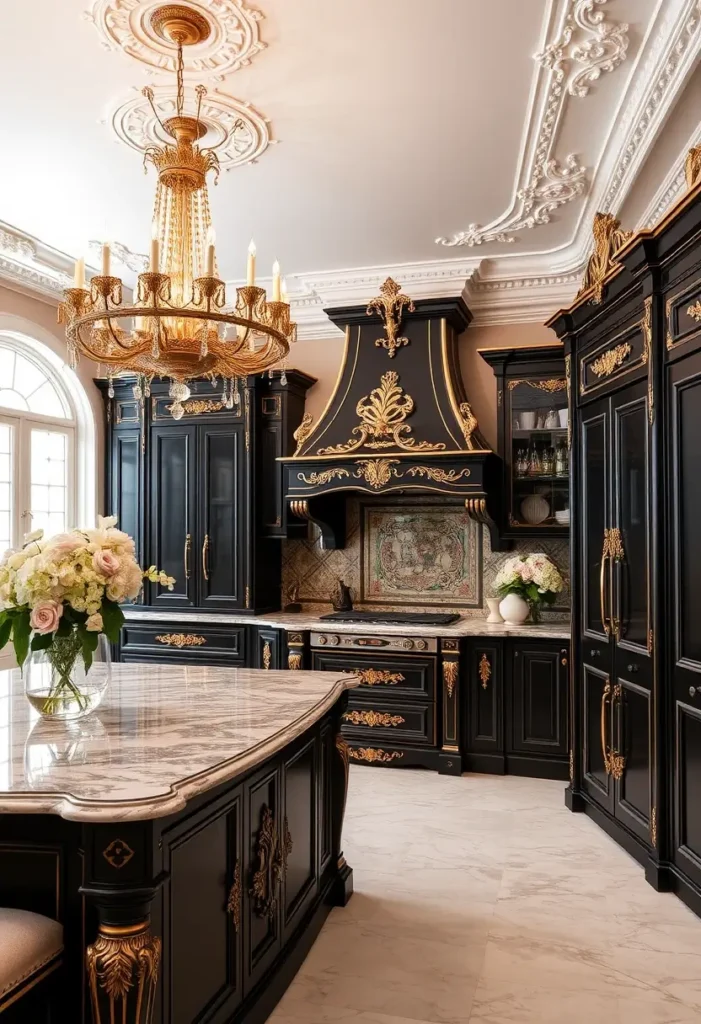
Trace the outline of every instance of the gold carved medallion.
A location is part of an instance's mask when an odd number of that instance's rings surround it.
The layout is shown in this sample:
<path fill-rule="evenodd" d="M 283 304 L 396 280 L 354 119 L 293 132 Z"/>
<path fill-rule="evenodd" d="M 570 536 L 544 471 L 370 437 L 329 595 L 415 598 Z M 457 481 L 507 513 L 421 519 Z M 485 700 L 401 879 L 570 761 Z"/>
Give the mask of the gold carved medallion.
<path fill-rule="evenodd" d="M 388 276 L 380 290 L 380 295 L 372 300 L 369 304 L 366 311 L 367 315 L 378 314 L 383 320 L 386 337 L 375 340 L 375 345 L 387 349 L 390 358 L 394 358 L 398 348 L 408 345 L 409 341 L 406 337 L 399 337 L 402 315 L 404 308 L 411 312 L 415 309 L 413 301 L 406 295 L 401 292 L 401 286 Z"/>
<path fill-rule="evenodd" d="M 103 852 L 103 856 L 110 865 L 117 870 L 121 870 L 134 856 L 134 852 L 126 842 L 120 839 L 114 839 Z"/>
<path fill-rule="evenodd" d="M 405 677 L 400 673 L 392 672 L 388 670 L 378 670 L 370 667 L 370 669 L 352 670 L 346 670 L 346 674 L 350 674 L 358 677 L 362 684 L 371 686 L 378 685 L 394 685 L 405 681 Z"/>
<path fill-rule="evenodd" d="M 297 456 L 313 429 L 313 417 L 311 413 L 305 413 L 299 427 L 293 432 L 293 438 L 298 443 L 294 455 Z"/>
<path fill-rule="evenodd" d="M 351 759 L 373 763 L 377 762 L 382 763 L 387 763 L 396 759 L 400 759 L 404 756 L 402 752 L 395 751 L 389 752 L 380 749 L 368 748 L 355 748 L 349 747 L 349 755 Z"/>
<path fill-rule="evenodd" d="M 382 375 L 380 385 L 359 401 L 355 409 L 361 421 L 352 431 L 353 437 L 344 443 L 317 450 L 318 455 L 348 454 L 364 446 L 374 450 L 395 446 L 406 451 L 440 451 L 446 448 L 444 443 L 417 442 L 415 438 L 410 437 L 411 428 L 405 421 L 415 408 L 414 399 L 403 391 L 398 383 L 399 375 L 392 370 Z"/>
<path fill-rule="evenodd" d="M 487 690 L 488 683 L 492 673 L 491 665 L 486 653 L 483 653 L 479 663 L 479 672 L 482 688 Z"/>
<path fill-rule="evenodd" d="M 632 348 L 630 344 L 626 342 L 616 346 L 604 353 L 590 364 L 590 368 L 595 375 L 603 378 L 609 376 L 625 362 L 630 355 Z"/>
<path fill-rule="evenodd" d="M 363 479 L 373 488 L 378 489 L 388 483 L 392 477 L 399 477 L 397 470 L 393 468 L 400 461 L 396 459 L 369 459 L 357 461 L 358 470 L 353 474 L 356 479 Z"/>
<path fill-rule="evenodd" d="M 201 636 L 181 633 L 179 634 L 173 634 L 159 635 L 155 637 L 156 641 L 167 646 L 173 646 L 177 648 L 192 647 L 198 647 L 206 644 L 206 639 Z"/>
<path fill-rule="evenodd" d="M 459 665 L 457 660 L 449 660 L 443 662 L 443 679 L 449 699 L 453 697 L 455 687 L 458 681 L 459 671 Z"/>
<path fill-rule="evenodd" d="M 357 726 L 364 725 L 371 728 L 378 727 L 396 727 L 405 723 L 405 719 L 399 715 L 394 715 L 387 713 L 381 713 L 374 710 L 363 711 L 353 710 L 344 713 L 343 718 L 348 721 Z"/>
<path fill-rule="evenodd" d="M 687 309 L 687 315 L 696 321 L 701 323 L 701 301 L 697 300 L 696 302 L 691 305 Z"/>

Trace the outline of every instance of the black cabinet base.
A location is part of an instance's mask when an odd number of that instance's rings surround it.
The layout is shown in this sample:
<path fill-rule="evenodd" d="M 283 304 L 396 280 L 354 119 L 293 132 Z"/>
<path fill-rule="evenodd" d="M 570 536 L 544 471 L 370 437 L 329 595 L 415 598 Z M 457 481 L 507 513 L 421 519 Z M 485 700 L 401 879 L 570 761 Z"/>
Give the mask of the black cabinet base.
<path fill-rule="evenodd" d="M 439 774 L 446 775 L 460 776 L 462 773 L 462 758 L 459 751 L 452 752 L 444 751 L 439 754 L 438 761 L 438 768 Z"/>
<path fill-rule="evenodd" d="M 353 894 L 353 872 L 349 865 L 344 860 L 342 865 L 339 865 L 338 873 L 335 881 L 335 885 L 332 893 L 333 905 L 340 907 L 345 907 Z"/>
<path fill-rule="evenodd" d="M 582 802 L 582 810 L 590 817 L 619 845 L 645 868 L 649 857 L 649 848 L 613 818 L 594 803 L 584 793 L 576 794 Z"/>
<path fill-rule="evenodd" d="M 385 744 L 375 747 L 361 745 L 356 737 L 351 743 L 349 735 L 344 732 L 344 736 L 349 740 L 350 756 L 350 763 L 372 767 L 391 768 L 426 768 L 432 770 L 440 770 L 440 759 L 442 755 L 438 751 L 405 747 L 395 747 Z M 460 753 L 449 757 L 459 766 L 461 761 Z M 455 774 L 460 774 L 459 769 Z"/>
<path fill-rule="evenodd" d="M 585 812 L 585 803 L 583 798 L 580 793 L 576 792 L 570 784 L 565 791 L 565 805 L 572 813 L 581 813 Z"/>
<path fill-rule="evenodd" d="M 678 897 L 697 915 L 701 917 L 701 890 L 696 886 L 684 875 L 679 872 L 671 865 L 667 870 L 669 882 L 669 890 L 660 890 L 663 891 L 672 891 Z"/>
<path fill-rule="evenodd" d="M 541 758 L 529 756 L 486 754 L 477 754 L 471 753 L 464 756 L 463 761 L 464 771 L 480 774 L 508 775 L 566 781 L 569 776 L 569 764 L 563 760 L 551 758 Z"/>

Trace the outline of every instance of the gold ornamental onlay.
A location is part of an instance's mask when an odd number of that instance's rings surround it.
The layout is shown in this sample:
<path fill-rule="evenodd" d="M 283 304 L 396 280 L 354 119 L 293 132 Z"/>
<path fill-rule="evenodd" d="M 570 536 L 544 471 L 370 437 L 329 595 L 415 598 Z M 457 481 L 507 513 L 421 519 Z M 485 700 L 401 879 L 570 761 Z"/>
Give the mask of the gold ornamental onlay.
<path fill-rule="evenodd" d="M 227 407 L 223 401 L 207 400 L 192 400 L 186 401 L 183 405 L 183 410 L 186 415 L 199 415 L 209 413 L 218 412 Z"/>
<path fill-rule="evenodd" d="M 392 370 L 382 375 L 380 386 L 372 390 L 370 394 L 361 398 L 356 407 L 360 422 L 351 432 L 356 436 L 341 444 L 319 449 L 317 455 L 328 455 L 350 453 L 363 446 L 373 449 L 389 448 L 395 445 L 405 451 L 441 451 L 445 449 L 445 443 L 420 442 L 409 436 L 411 428 L 405 421 L 415 408 L 414 399 L 403 391 L 398 383 L 399 375 Z"/>
<path fill-rule="evenodd" d="M 459 667 L 457 660 L 449 660 L 443 662 L 443 679 L 449 699 L 453 697 L 455 687 L 458 681 Z"/>
<path fill-rule="evenodd" d="M 382 458 L 378 459 L 359 460 L 357 463 L 358 468 L 353 475 L 357 479 L 363 479 L 373 488 L 378 489 L 387 484 L 392 477 L 400 478 L 400 474 L 393 467 L 398 464 L 399 460 Z"/>
<path fill-rule="evenodd" d="M 525 384 L 535 389 L 541 390 L 550 393 L 555 393 L 567 389 L 567 383 L 566 379 L 555 379 L 537 380 L 525 378 L 526 379 L 516 379 L 508 381 L 508 389 L 512 390 L 520 385 Z"/>
<path fill-rule="evenodd" d="M 114 839 L 103 852 L 104 859 L 116 870 L 120 870 L 130 862 L 135 854 L 129 845 L 124 841 L 120 839 Z"/>
<path fill-rule="evenodd" d="M 375 340 L 376 347 L 383 347 L 388 350 L 389 359 L 395 357 L 397 349 L 409 344 L 409 339 L 405 337 L 399 337 L 402 316 L 405 306 L 410 313 L 415 311 L 413 300 L 401 292 L 401 286 L 389 276 L 380 288 L 380 295 L 372 300 L 369 304 L 366 311 L 367 315 L 378 314 L 384 322 L 384 329 L 386 337 Z"/>
<path fill-rule="evenodd" d="M 139 1024 L 152 1024 L 161 954 L 161 940 L 151 933 L 148 922 L 143 922 L 128 930 L 101 925 L 95 942 L 88 946 L 86 953 L 87 974 L 95 1024 L 113 1024 L 117 1021 L 138 1020 Z"/>
<path fill-rule="evenodd" d="M 611 375 L 616 369 L 620 368 L 629 357 L 632 351 L 632 346 L 627 342 L 618 345 L 604 353 L 590 364 L 591 371 L 598 377 L 606 377 Z"/>
<path fill-rule="evenodd" d="M 299 427 L 293 433 L 293 439 L 297 442 L 297 446 L 294 455 L 297 456 L 313 429 L 313 417 L 311 413 L 305 413 Z"/>
<path fill-rule="evenodd" d="M 387 713 L 381 713 L 374 710 L 362 711 L 353 710 L 344 713 L 343 718 L 355 725 L 365 725 L 371 728 L 378 727 L 397 727 L 406 721 L 404 717 Z"/>
<path fill-rule="evenodd" d="M 615 254 L 632 236 L 634 232 L 622 230 L 619 221 L 613 214 L 597 212 L 594 218 L 593 228 L 594 250 L 589 259 L 582 284 L 576 297 L 592 291 L 591 301 L 598 305 L 602 302 L 604 282 L 608 274 L 619 266 L 615 260 Z"/>
<path fill-rule="evenodd" d="M 444 483 L 457 483 L 463 478 L 468 478 L 471 474 L 470 469 L 464 469 L 459 472 L 452 470 L 447 471 L 439 468 L 429 467 L 412 467 L 407 471 L 407 475 L 414 476 L 427 477 L 435 482 Z"/>
<path fill-rule="evenodd" d="M 270 670 L 272 661 L 272 654 L 270 641 L 265 640 L 263 646 L 262 658 L 264 670 Z"/>
<path fill-rule="evenodd" d="M 568 414 L 567 437 L 567 448 L 571 451 L 572 443 L 572 406 L 571 383 L 571 354 L 567 354 L 565 357 L 566 383 L 567 396 L 568 400 Z"/>
<path fill-rule="evenodd" d="M 302 654 L 295 652 L 290 652 L 288 655 L 288 669 L 294 671 L 301 670 L 302 666 Z"/>
<path fill-rule="evenodd" d="M 694 304 L 690 305 L 687 309 L 687 314 L 697 322 L 701 322 L 701 301 L 697 300 Z"/>
<path fill-rule="evenodd" d="M 491 665 L 487 655 L 483 652 L 479 664 L 479 672 L 482 688 L 487 690 L 488 683 L 492 673 Z"/>
<path fill-rule="evenodd" d="M 319 472 L 313 472 L 308 476 L 301 472 L 297 474 L 298 480 L 310 485 L 324 485 L 335 479 L 349 478 L 350 474 L 348 470 L 340 468 L 335 468 Z"/>
<path fill-rule="evenodd" d="M 349 747 L 349 755 L 351 759 L 363 761 L 370 763 L 378 762 L 383 763 L 387 763 L 396 759 L 400 759 L 404 756 L 402 752 L 395 751 L 389 752 L 380 749 L 370 748 L 357 748 Z"/>
<path fill-rule="evenodd" d="M 574 783 L 574 753 L 573 749 L 570 749 L 569 754 L 569 775 L 570 783 Z"/>
<path fill-rule="evenodd" d="M 159 635 L 155 637 L 156 641 L 167 646 L 173 646 L 177 648 L 192 647 L 198 647 L 206 644 L 206 639 L 201 636 L 190 634 L 181 634 L 173 634 Z"/>
<path fill-rule="evenodd" d="M 657 814 L 656 807 L 653 806 L 651 811 L 650 820 L 650 835 L 653 848 L 657 848 Z"/>
<path fill-rule="evenodd" d="M 381 684 L 386 685 L 394 685 L 405 681 L 405 677 L 400 673 L 392 672 L 388 670 L 378 670 L 370 667 L 370 669 L 352 670 L 346 670 L 346 673 L 356 676 L 360 679 L 361 684 L 372 686 Z"/>
<path fill-rule="evenodd" d="M 272 812 L 267 805 L 263 805 L 261 812 L 261 824 L 256 840 L 256 853 L 258 866 L 253 876 L 250 892 L 257 915 L 270 919 L 274 916 L 278 902 L 278 886 L 287 869 L 287 861 L 293 845 L 286 817 L 284 821 L 282 842 L 277 831 Z"/>
<path fill-rule="evenodd" d="M 460 423 L 467 449 L 471 451 L 477 449 L 488 449 L 488 445 L 480 433 L 478 427 L 478 421 L 471 408 L 470 404 L 467 401 L 460 403 L 459 410 L 461 418 Z"/>
<path fill-rule="evenodd" d="M 644 315 L 640 323 L 644 341 L 644 347 L 641 361 L 643 365 L 647 365 L 648 418 L 650 426 L 654 424 L 655 412 L 654 388 L 652 358 L 652 296 L 647 296 L 644 301 Z"/>
<path fill-rule="evenodd" d="M 240 861 L 237 859 L 234 875 L 233 883 L 229 895 L 227 903 L 227 912 L 231 915 L 234 926 L 234 929 L 237 935 L 240 929 L 241 915 L 241 901 L 242 891 L 241 870 Z"/>
<path fill-rule="evenodd" d="M 684 166 L 687 187 L 690 191 L 696 185 L 701 177 L 701 146 L 689 149 Z"/>

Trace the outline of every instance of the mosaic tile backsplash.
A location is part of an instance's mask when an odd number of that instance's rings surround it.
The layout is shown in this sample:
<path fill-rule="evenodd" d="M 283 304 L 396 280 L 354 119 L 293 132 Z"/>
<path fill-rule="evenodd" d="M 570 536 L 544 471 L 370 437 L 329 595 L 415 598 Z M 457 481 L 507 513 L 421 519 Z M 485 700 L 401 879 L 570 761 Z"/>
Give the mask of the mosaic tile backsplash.
<path fill-rule="evenodd" d="M 309 611 L 330 609 L 330 595 L 340 577 L 351 589 L 355 605 L 359 608 L 456 611 L 465 616 L 481 616 L 487 611 L 486 598 L 494 595 L 493 582 L 503 563 L 515 554 L 547 553 L 566 578 L 569 574 L 569 546 L 566 540 L 525 540 L 517 542 L 511 552 L 492 553 L 487 530 L 472 522 L 460 507 L 447 507 L 425 501 L 400 505 L 366 504 L 354 498 L 348 501 L 347 515 L 348 519 L 347 546 L 343 550 L 325 551 L 320 548 L 318 532 L 312 526 L 309 540 L 283 541 L 283 603 L 287 603 L 296 587 L 296 598 Z M 569 616 L 569 592 L 566 588 L 553 608 L 543 613 L 544 621 L 566 620 Z"/>

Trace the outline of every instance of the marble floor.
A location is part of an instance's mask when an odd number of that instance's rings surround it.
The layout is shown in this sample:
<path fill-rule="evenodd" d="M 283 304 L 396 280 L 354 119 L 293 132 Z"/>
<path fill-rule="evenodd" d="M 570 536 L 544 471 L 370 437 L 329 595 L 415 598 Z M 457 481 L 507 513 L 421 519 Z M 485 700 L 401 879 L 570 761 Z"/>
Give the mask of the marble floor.
<path fill-rule="evenodd" d="M 354 870 L 355 893 L 346 909 L 334 909 L 298 976 L 270 1020 L 275 1024 L 466 1024 L 698 1024 L 701 1020 L 701 922 L 673 895 L 656 893 L 644 880 L 642 869 L 585 816 L 568 813 L 563 804 L 564 783 L 473 775 L 453 778 L 417 771 L 395 771 L 352 767 L 345 833 L 345 853 Z"/>

